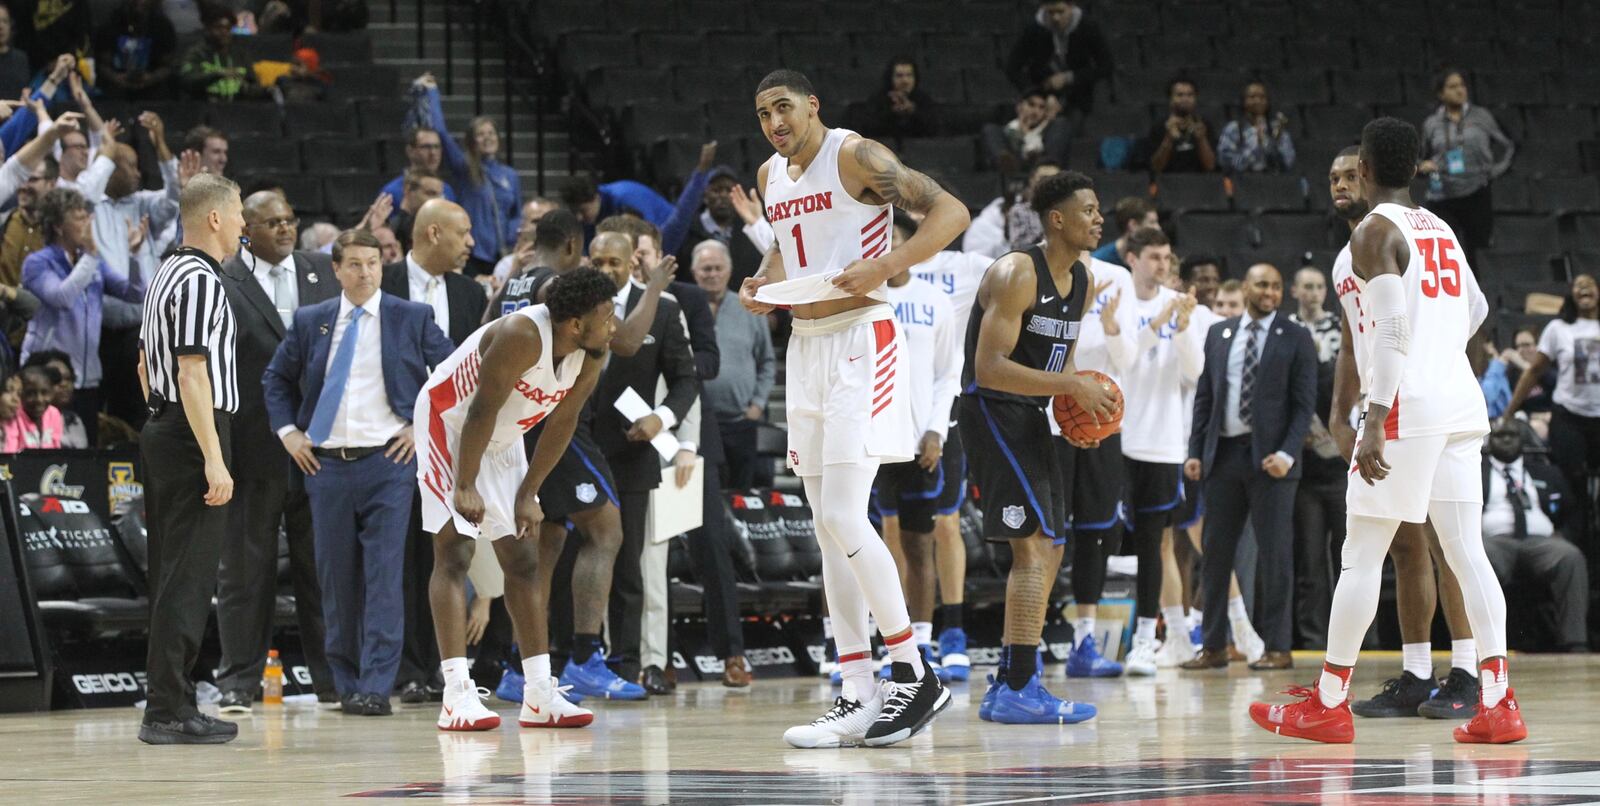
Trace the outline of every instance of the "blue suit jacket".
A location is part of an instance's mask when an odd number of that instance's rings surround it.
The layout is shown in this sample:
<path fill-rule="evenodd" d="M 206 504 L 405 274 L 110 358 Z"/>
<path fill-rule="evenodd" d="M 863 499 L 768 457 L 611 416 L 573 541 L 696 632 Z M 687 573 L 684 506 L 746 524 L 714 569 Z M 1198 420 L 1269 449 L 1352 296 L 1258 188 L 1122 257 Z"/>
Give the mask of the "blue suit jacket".
<path fill-rule="evenodd" d="M 343 295 L 299 309 L 262 378 L 266 407 L 273 432 L 291 424 L 303 431 L 307 430 L 323 386 L 335 325 Z M 382 356 L 356 356 L 356 361 L 381 360 L 387 394 L 393 413 L 410 423 L 416 400 L 432 369 L 451 355 L 454 346 L 434 322 L 432 308 L 384 293 L 379 299 Z"/>
<path fill-rule="evenodd" d="M 1255 467 L 1267 456 L 1282 450 L 1295 460 L 1287 478 L 1299 478 L 1302 470 L 1301 452 L 1316 405 L 1317 362 L 1315 345 L 1307 329 L 1289 320 L 1286 313 L 1279 310 L 1264 341 L 1257 371 L 1252 402 L 1252 460 Z M 1236 316 L 1213 325 L 1206 337 L 1204 368 L 1196 390 L 1189 456 L 1202 460 L 1203 472 L 1209 476 L 1224 423 L 1228 390 L 1228 354 L 1240 330 L 1240 317 Z"/>

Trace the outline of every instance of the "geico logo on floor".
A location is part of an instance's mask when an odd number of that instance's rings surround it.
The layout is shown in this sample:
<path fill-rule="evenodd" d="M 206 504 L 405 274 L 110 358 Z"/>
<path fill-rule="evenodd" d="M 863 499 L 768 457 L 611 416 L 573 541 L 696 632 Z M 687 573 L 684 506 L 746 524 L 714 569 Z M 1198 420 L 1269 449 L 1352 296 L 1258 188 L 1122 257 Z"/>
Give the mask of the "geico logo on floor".
<path fill-rule="evenodd" d="M 145 682 L 145 674 L 141 672 L 122 672 L 120 673 L 86 674 L 72 674 L 72 681 L 75 689 L 82 694 L 137 692 L 143 690 Z"/>

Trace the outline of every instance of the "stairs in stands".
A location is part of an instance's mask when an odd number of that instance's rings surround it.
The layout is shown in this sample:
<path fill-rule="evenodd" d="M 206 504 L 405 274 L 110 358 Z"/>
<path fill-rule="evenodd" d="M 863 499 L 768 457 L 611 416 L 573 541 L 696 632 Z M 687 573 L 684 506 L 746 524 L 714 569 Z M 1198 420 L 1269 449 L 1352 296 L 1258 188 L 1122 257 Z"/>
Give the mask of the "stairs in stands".
<path fill-rule="evenodd" d="M 373 0 L 368 30 L 372 37 L 374 63 L 396 68 L 403 78 L 397 92 L 403 94 L 412 79 L 424 72 L 432 72 L 441 85 L 441 103 L 452 133 L 464 139 L 468 122 L 479 113 L 496 119 L 502 135 L 502 156 L 506 151 L 505 65 L 498 40 L 490 37 L 481 45 L 486 55 L 481 62 L 483 97 L 480 105 L 474 100 L 473 60 L 479 53 L 480 43 L 473 41 L 470 20 L 462 21 L 459 9 L 451 15 L 459 22 L 450 32 L 454 67 L 453 86 L 446 86 L 445 31 L 447 4 L 439 0 L 422 0 L 423 52 L 418 56 L 419 0 L 395 0 L 393 18 L 388 0 Z M 525 197 L 535 194 L 538 188 L 536 119 L 533 110 L 515 100 L 511 111 L 513 128 L 511 147 L 514 164 L 520 174 Z M 545 195 L 554 195 L 569 173 L 568 134 L 556 124 L 560 116 L 547 115 L 544 149 Z"/>

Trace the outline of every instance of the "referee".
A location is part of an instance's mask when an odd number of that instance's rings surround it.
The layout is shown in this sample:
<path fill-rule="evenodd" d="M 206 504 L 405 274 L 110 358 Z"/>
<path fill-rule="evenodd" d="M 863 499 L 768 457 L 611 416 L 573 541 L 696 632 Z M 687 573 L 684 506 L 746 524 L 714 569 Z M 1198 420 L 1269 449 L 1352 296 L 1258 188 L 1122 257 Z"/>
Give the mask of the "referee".
<path fill-rule="evenodd" d="M 199 174 L 180 191 L 183 245 L 165 260 L 150 282 L 142 321 L 139 374 L 151 414 L 141 433 L 151 578 L 151 615 L 147 653 L 147 705 L 138 738 L 148 744 L 221 744 L 237 738 L 237 726 L 199 713 L 189 673 L 196 661 L 217 580 L 218 563 L 233 485 L 228 465 L 230 453 L 230 418 L 238 404 L 235 357 L 235 321 L 219 279 L 221 262 L 238 252 L 244 224 L 238 185 L 215 174 Z"/>

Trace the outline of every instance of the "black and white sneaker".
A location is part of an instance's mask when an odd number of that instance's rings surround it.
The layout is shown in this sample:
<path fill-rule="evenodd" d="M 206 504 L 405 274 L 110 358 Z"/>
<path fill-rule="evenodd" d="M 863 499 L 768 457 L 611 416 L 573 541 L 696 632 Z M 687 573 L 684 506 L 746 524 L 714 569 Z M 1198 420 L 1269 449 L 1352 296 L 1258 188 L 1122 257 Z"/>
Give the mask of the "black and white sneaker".
<path fill-rule="evenodd" d="M 882 690 L 878 688 L 873 699 L 867 702 L 861 702 L 841 696 L 836 698 L 832 707 L 824 714 L 806 725 L 795 726 L 785 731 L 784 740 L 793 747 L 805 749 L 848 747 L 860 744 L 878 716 L 883 705 Z"/>
<path fill-rule="evenodd" d="M 936 716 L 948 706 L 951 698 L 948 690 L 931 670 L 927 668 L 920 681 L 909 663 L 892 663 L 892 679 L 882 684 L 885 695 L 882 710 L 866 734 L 863 744 L 873 747 L 886 747 L 913 737 L 930 725 Z"/>
<path fill-rule="evenodd" d="M 220 744 L 229 742 L 238 737 L 238 726 L 203 714 L 196 714 L 187 718 L 169 721 L 144 720 L 140 725 L 139 738 L 144 743 L 156 745 L 194 744 Z"/>

